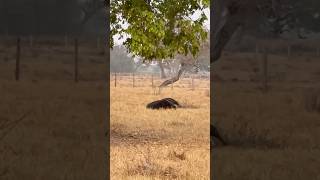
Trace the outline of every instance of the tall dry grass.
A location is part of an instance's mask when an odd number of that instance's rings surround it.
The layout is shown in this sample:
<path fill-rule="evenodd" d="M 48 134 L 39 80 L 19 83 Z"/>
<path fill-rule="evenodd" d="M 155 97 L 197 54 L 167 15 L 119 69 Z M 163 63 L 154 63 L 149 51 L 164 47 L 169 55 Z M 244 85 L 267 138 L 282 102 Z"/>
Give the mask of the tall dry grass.
<path fill-rule="evenodd" d="M 227 142 L 229 146 L 213 149 L 213 165 L 212 170 L 215 179 L 242 180 L 254 180 L 258 179 L 265 180 L 296 180 L 309 179 L 316 180 L 320 178 L 318 171 L 320 164 L 319 158 L 320 152 L 320 115 L 318 109 L 319 83 L 319 59 L 313 55 L 303 53 L 303 51 L 299 51 L 302 55 L 298 57 L 295 53 L 289 60 L 285 54 L 281 55 L 270 54 L 268 75 L 269 83 L 269 92 L 262 91 L 263 83 L 262 59 L 254 59 L 254 54 L 244 53 L 235 53 L 224 56 L 221 61 L 215 64 L 215 74 L 220 76 L 223 81 L 213 81 L 215 98 L 213 106 L 214 122 Z"/>
<path fill-rule="evenodd" d="M 15 56 L 15 50 L 14 43 L 5 46 L 1 40 L 0 47 L 0 92 L 1 96 L 0 111 L 0 179 L 16 180 L 25 179 L 39 180 L 44 179 L 106 179 L 106 156 L 105 151 L 107 143 L 105 135 L 106 129 L 106 118 L 105 109 L 106 105 L 105 82 L 105 57 L 100 54 L 94 46 L 80 47 L 80 81 L 77 85 L 73 80 L 73 48 L 67 49 L 63 46 L 56 46 L 49 41 L 40 45 L 36 43 L 34 49 L 30 49 L 27 44 L 23 44 L 21 58 L 21 77 L 19 82 L 14 82 Z M 16 122 L 22 115 L 30 111 L 22 121 Z"/>
<path fill-rule="evenodd" d="M 176 87 L 173 89 L 169 88 L 162 90 L 160 94 L 156 95 L 151 87 L 140 87 L 136 88 L 128 87 L 111 87 L 111 165 L 111 179 L 200 179 L 209 179 L 210 155 L 209 135 L 210 97 L 208 96 L 207 89 L 196 89 L 193 91 L 188 88 L 182 88 Z M 150 110 L 145 107 L 147 103 L 166 97 L 170 97 L 175 99 L 182 104 L 185 108 L 174 110 Z"/>

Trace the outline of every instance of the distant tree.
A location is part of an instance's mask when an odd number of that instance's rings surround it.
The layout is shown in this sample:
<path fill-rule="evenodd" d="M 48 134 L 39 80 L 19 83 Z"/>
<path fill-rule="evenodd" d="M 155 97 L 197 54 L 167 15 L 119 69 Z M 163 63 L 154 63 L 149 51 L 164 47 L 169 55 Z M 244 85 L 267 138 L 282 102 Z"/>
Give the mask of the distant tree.
<path fill-rule="evenodd" d="M 110 71 L 113 72 L 134 72 L 136 69 L 136 65 L 132 59 L 133 58 L 129 57 L 127 53 L 125 48 L 119 46 L 114 48 L 113 48 L 110 53 Z"/>

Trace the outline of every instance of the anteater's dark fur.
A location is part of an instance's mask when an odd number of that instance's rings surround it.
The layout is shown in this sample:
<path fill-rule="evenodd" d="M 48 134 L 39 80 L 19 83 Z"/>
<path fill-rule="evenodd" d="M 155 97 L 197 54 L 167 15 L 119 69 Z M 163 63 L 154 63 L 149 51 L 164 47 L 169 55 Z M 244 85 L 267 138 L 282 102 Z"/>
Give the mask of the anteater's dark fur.
<path fill-rule="evenodd" d="M 149 103 L 146 107 L 146 108 L 153 109 L 171 109 L 171 108 L 175 109 L 179 107 L 181 107 L 181 105 L 175 100 L 171 98 L 166 98 L 159 100 Z"/>

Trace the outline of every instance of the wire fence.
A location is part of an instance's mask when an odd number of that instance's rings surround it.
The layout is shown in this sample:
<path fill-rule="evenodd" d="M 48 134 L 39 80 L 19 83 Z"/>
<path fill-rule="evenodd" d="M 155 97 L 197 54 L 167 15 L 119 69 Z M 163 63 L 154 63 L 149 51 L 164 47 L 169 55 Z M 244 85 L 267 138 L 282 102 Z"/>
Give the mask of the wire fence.
<path fill-rule="evenodd" d="M 111 73 L 110 76 L 110 86 L 113 87 L 119 88 L 124 87 L 130 87 L 134 88 L 141 87 L 148 87 L 152 88 L 159 87 L 165 80 L 170 78 L 171 77 L 165 78 L 161 78 L 159 74 L 134 73 Z M 166 88 L 186 88 L 194 90 L 195 89 L 206 89 L 210 88 L 210 75 L 196 74 L 184 74 L 178 81 L 174 83 L 167 86 Z"/>
<path fill-rule="evenodd" d="M 72 79 L 76 82 L 82 81 L 99 80 L 104 80 L 106 76 L 102 76 L 106 71 L 106 59 L 107 51 L 105 41 L 102 37 L 89 38 L 85 37 L 72 37 L 68 36 L 46 37 L 20 36 L 15 37 L 11 36 L 6 37 L 0 36 L 0 63 L 2 67 L 0 74 L 0 79 L 6 79 L 18 81 L 31 79 L 35 81 L 47 79 L 62 80 L 68 80 Z M 10 68 L 5 70 L 6 66 Z"/>

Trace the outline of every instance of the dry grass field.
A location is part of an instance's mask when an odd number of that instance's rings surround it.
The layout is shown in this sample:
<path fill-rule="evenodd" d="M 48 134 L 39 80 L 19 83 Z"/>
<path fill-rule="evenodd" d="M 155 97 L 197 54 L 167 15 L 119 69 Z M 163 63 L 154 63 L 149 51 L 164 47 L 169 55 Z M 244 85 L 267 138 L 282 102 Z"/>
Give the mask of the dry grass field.
<path fill-rule="evenodd" d="M 123 180 L 130 179 L 196 179 L 198 180 L 209 179 L 210 169 L 209 121 L 210 113 L 209 80 L 200 80 L 196 81 L 199 86 L 208 88 L 196 88 L 193 90 L 186 85 L 176 86 L 172 89 L 170 87 L 162 90 L 160 94 L 154 94 L 154 90 L 151 88 L 150 79 L 144 82 L 149 85 L 142 87 L 130 87 L 131 79 L 125 80 L 121 81 L 122 87 L 111 87 L 111 154 L 111 179 L 119 179 Z M 166 97 L 170 97 L 175 99 L 182 104 L 184 108 L 173 110 L 150 110 L 145 107 L 147 103 Z M 157 81 L 155 85 L 161 83 Z"/>
<path fill-rule="evenodd" d="M 320 82 L 320 58 L 312 53 L 298 52 L 302 49 L 295 49 L 290 59 L 284 54 L 269 54 L 268 70 L 269 88 L 268 92 L 262 92 L 262 61 L 254 58 L 254 54 L 248 53 L 226 53 L 220 62 L 216 63 L 214 67 L 214 83 L 213 105 L 214 121 L 223 136 L 229 144 L 229 146 L 214 148 L 212 157 L 214 163 L 212 167 L 214 179 L 221 180 L 287 180 L 301 180 L 305 179 L 314 180 L 319 180 L 320 158 Z"/>
<path fill-rule="evenodd" d="M 21 63 L 21 77 L 19 82 L 14 82 L 15 56 L 15 47 L 13 38 L 7 45 L 2 41 L 0 48 L 0 92 L 1 96 L 0 111 L 0 180 L 17 180 L 26 179 L 41 180 L 46 179 L 50 180 L 65 179 L 106 179 L 106 158 L 105 153 L 106 139 L 105 135 L 106 123 L 105 64 L 105 57 L 93 45 L 81 43 L 79 51 L 79 64 L 80 82 L 76 84 L 73 80 L 73 47 L 64 48 L 62 36 L 62 42 L 57 39 L 50 39 L 40 44 L 35 44 L 35 48 L 29 48 L 25 38 L 22 42 Z M 23 121 L 16 121 L 25 114 Z"/>
<path fill-rule="evenodd" d="M 261 90 L 262 84 L 262 62 L 251 53 L 226 53 L 214 67 L 214 94 L 209 95 L 208 81 L 195 81 L 194 91 L 190 86 L 190 79 L 181 81 L 172 88 L 168 87 L 158 94 L 151 88 L 151 79 L 146 79 L 145 83 L 133 88 L 130 79 L 122 81 L 115 88 L 111 78 L 111 133 L 111 179 L 120 179 L 209 179 L 210 169 L 209 121 L 210 117 L 210 97 L 213 101 L 214 122 L 229 145 L 215 147 L 212 152 L 213 164 L 211 170 L 217 180 L 303 180 L 319 180 L 320 157 L 320 58 L 313 53 L 299 52 L 297 47 L 289 58 L 282 54 L 269 54 L 268 74 L 269 89 L 266 93 Z M 106 103 L 105 82 L 105 57 L 102 51 L 97 49 L 93 43 L 80 42 L 79 69 L 79 84 L 73 81 L 73 46 L 64 47 L 64 42 L 53 39 L 42 42 L 32 48 L 28 47 L 28 42 L 23 39 L 21 57 L 21 77 L 19 82 L 14 82 L 15 54 L 15 39 L 0 44 L 0 180 L 33 179 L 37 180 L 48 179 L 104 179 L 106 159 L 105 114 Z M 173 110 L 149 110 L 144 107 L 148 103 L 165 97 L 172 97 L 182 104 L 184 108 Z"/>

